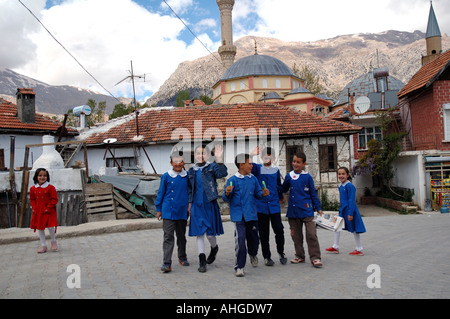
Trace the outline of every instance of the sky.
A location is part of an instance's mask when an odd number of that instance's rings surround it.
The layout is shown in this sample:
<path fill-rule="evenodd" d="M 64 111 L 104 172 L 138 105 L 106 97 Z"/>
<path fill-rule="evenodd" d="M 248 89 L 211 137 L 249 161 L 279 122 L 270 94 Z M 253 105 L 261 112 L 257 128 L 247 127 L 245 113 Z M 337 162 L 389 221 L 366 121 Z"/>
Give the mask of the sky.
<path fill-rule="evenodd" d="M 52 85 L 70 85 L 108 94 L 102 86 L 115 96 L 133 97 L 131 81 L 119 82 L 130 74 L 132 60 L 135 76 L 145 75 L 145 79 L 136 79 L 137 99 L 142 101 L 154 94 L 176 69 L 181 62 L 197 59 L 217 50 L 220 45 L 220 13 L 215 0 L 166 0 L 167 4 L 161 0 L 0 0 L 1 20 L 0 68 L 6 68 Z M 389 30 L 408 31 L 426 31 L 430 2 L 426 0 L 271 0 L 236 0 L 233 12 L 233 36 L 235 41 L 246 35 L 274 37 L 286 41 L 300 41 L 305 42 L 331 38 L 340 35 L 362 33 L 377 33 Z M 442 33 L 450 34 L 450 7 L 447 0 L 434 0 L 433 5 Z M 80 66 L 49 34 L 20 2 L 33 12 L 58 41 L 71 53 L 98 82 L 86 73 Z M 198 41 L 169 8 L 169 5 L 202 42 Z"/>

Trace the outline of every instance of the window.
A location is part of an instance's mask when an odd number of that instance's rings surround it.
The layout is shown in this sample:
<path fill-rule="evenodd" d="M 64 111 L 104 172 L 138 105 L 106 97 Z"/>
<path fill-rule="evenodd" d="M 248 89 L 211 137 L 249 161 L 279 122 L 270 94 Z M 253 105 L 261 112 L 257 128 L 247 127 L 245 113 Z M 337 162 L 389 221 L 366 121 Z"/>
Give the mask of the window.
<path fill-rule="evenodd" d="M 380 127 L 365 127 L 358 135 L 358 148 L 362 150 L 368 149 L 367 148 L 367 143 L 372 140 L 376 139 L 381 142 L 383 136 Z"/>
<path fill-rule="evenodd" d="M 267 79 L 263 79 L 262 81 L 263 85 L 263 88 L 267 88 L 268 86 Z"/>
<path fill-rule="evenodd" d="M 231 82 L 231 90 L 233 93 L 236 89 L 235 86 L 235 82 Z"/>
<path fill-rule="evenodd" d="M 337 155 L 336 148 L 337 150 L 336 144 L 332 144 L 330 145 L 319 145 L 319 159 L 320 171 L 322 172 L 333 171 L 337 170 Z"/>
<path fill-rule="evenodd" d="M 281 88 L 281 80 L 280 79 L 276 79 L 276 88 Z"/>
<path fill-rule="evenodd" d="M 450 104 L 445 104 L 443 105 L 444 123 L 444 135 L 445 141 L 450 141 Z"/>
<path fill-rule="evenodd" d="M 246 81 L 242 80 L 240 82 L 240 89 L 243 90 L 245 89 L 245 82 Z"/>
<path fill-rule="evenodd" d="M 6 170 L 5 163 L 4 149 L 0 149 L 0 170 Z"/>
<path fill-rule="evenodd" d="M 291 172 L 293 169 L 292 162 L 294 154 L 298 152 L 303 152 L 303 146 L 287 146 L 286 151 L 286 172 Z"/>

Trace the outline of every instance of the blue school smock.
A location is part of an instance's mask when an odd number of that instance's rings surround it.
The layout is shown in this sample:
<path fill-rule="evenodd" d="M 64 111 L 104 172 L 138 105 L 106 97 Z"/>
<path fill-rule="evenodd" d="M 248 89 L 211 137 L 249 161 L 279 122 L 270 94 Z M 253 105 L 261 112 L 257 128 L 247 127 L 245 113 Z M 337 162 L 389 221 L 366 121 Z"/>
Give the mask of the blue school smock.
<path fill-rule="evenodd" d="M 208 197 L 212 190 L 208 190 L 208 195 L 204 188 L 205 182 L 202 177 L 205 175 L 203 170 L 211 168 L 210 165 L 218 165 L 214 163 L 207 164 L 202 167 L 195 166 L 189 170 L 189 175 L 193 178 L 188 182 L 193 183 L 190 187 L 192 188 L 191 195 L 192 200 L 191 205 L 191 217 L 189 227 L 189 236 L 201 236 L 206 233 L 209 236 L 215 236 L 222 235 L 224 232 L 219 206 L 216 199 L 209 200 Z M 208 183 L 205 184 L 209 187 L 215 187 L 215 180 L 213 186 Z"/>
<path fill-rule="evenodd" d="M 366 230 L 361 216 L 357 207 L 355 198 L 356 190 L 355 186 L 349 181 L 339 186 L 340 204 L 339 216 L 344 218 L 345 222 L 345 226 L 344 230 L 351 232 L 362 233 L 366 232 Z M 348 216 L 353 216 L 353 220 L 351 221 L 348 220 Z"/>
<path fill-rule="evenodd" d="M 289 192 L 289 199 L 287 212 L 286 216 L 289 218 L 299 218 L 314 217 L 314 210 L 321 211 L 321 204 L 316 192 L 314 182 L 312 176 L 308 173 L 304 171 L 297 173 L 292 171 L 286 175 L 283 185 L 283 192 Z"/>
<path fill-rule="evenodd" d="M 233 190 L 227 198 L 225 190 L 221 196 L 223 200 L 230 203 L 230 218 L 232 222 L 249 221 L 253 221 L 258 220 L 258 217 L 256 207 L 256 199 L 262 198 L 262 190 L 256 178 L 251 174 L 244 176 L 239 173 L 237 173 L 227 180 L 225 189 L 232 183 Z"/>
<path fill-rule="evenodd" d="M 281 213 L 280 204 L 279 202 L 283 197 L 281 179 L 281 175 L 278 167 L 271 166 L 267 167 L 261 164 L 257 164 L 253 163 L 252 173 L 258 180 L 260 187 L 264 188 L 263 181 L 270 192 L 270 194 L 256 201 L 257 212 L 265 214 L 272 214 Z"/>
<path fill-rule="evenodd" d="M 181 173 L 177 173 L 172 170 L 162 175 L 159 190 L 155 202 L 157 212 L 162 212 L 162 218 L 172 220 L 187 220 L 188 214 L 188 183 L 187 172 L 183 170 Z"/>

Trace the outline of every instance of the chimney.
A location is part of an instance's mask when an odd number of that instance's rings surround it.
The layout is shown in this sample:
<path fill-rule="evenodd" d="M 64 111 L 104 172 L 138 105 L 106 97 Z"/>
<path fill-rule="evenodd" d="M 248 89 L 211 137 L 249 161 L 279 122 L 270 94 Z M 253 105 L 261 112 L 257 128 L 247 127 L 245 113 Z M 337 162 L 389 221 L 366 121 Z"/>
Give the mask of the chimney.
<path fill-rule="evenodd" d="M 17 108 L 18 112 L 17 115 L 19 119 L 22 123 L 35 123 L 35 94 L 32 88 L 18 88 L 16 94 L 17 104 Z"/>

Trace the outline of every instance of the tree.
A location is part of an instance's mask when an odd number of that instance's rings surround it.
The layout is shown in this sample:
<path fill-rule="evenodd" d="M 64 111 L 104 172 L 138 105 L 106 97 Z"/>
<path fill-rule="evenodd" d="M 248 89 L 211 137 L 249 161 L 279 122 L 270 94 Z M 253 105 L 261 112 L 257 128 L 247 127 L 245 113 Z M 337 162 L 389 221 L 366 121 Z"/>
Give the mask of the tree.
<path fill-rule="evenodd" d="M 93 126 L 97 123 L 104 122 L 105 113 L 106 107 L 106 101 L 100 102 L 99 101 L 98 106 L 96 101 L 90 98 L 86 104 L 91 107 L 91 113 L 87 118 L 87 123 L 88 127 Z"/>
<path fill-rule="evenodd" d="M 392 166 L 393 162 L 398 156 L 401 151 L 403 138 L 405 137 L 407 133 L 403 131 L 398 132 L 392 129 L 392 124 L 395 120 L 392 116 L 393 109 L 385 111 L 378 111 L 376 114 L 376 121 L 383 133 L 382 141 L 374 140 L 369 141 L 367 145 L 368 149 L 353 168 L 353 175 L 362 175 L 379 176 L 382 187 L 386 191 L 394 192 L 392 189 L 391 184 L 394 174 Z"/>
<path fill-rule="evenodd" d="M 188 90 L 180 90 L 176 98 L 176 106 L 179 107 L 183 107 L 184 105 L 184 101 L 190 99 L 190 94 Z"/>
<path fill-rule="evenodd" d="M 302 79 L 305 80 L 305 88 L 315 95 L 322 93 L 325 90 L 319 82 L 320 79 L 316 72 L 305 65 L 300 69 L 294 63 L 293 72 Z"/>
<path fill-rule="evenodd" d="M 116 104 L 112 113 L 110 114 L 109 119 L 113 119 L 129 114 L 134 111 L 134 106 L 130 103 L 127 107 L 125 104 L 121 103 L 117 104 Z"/>
<path fill-rule="evenodd" d="M 206 95 L 202 95 L 200 98 L 200 100 L 202 100 L 206 105 L 210 105 L 213 104 L 214 100 L 210 97 Z"/>

